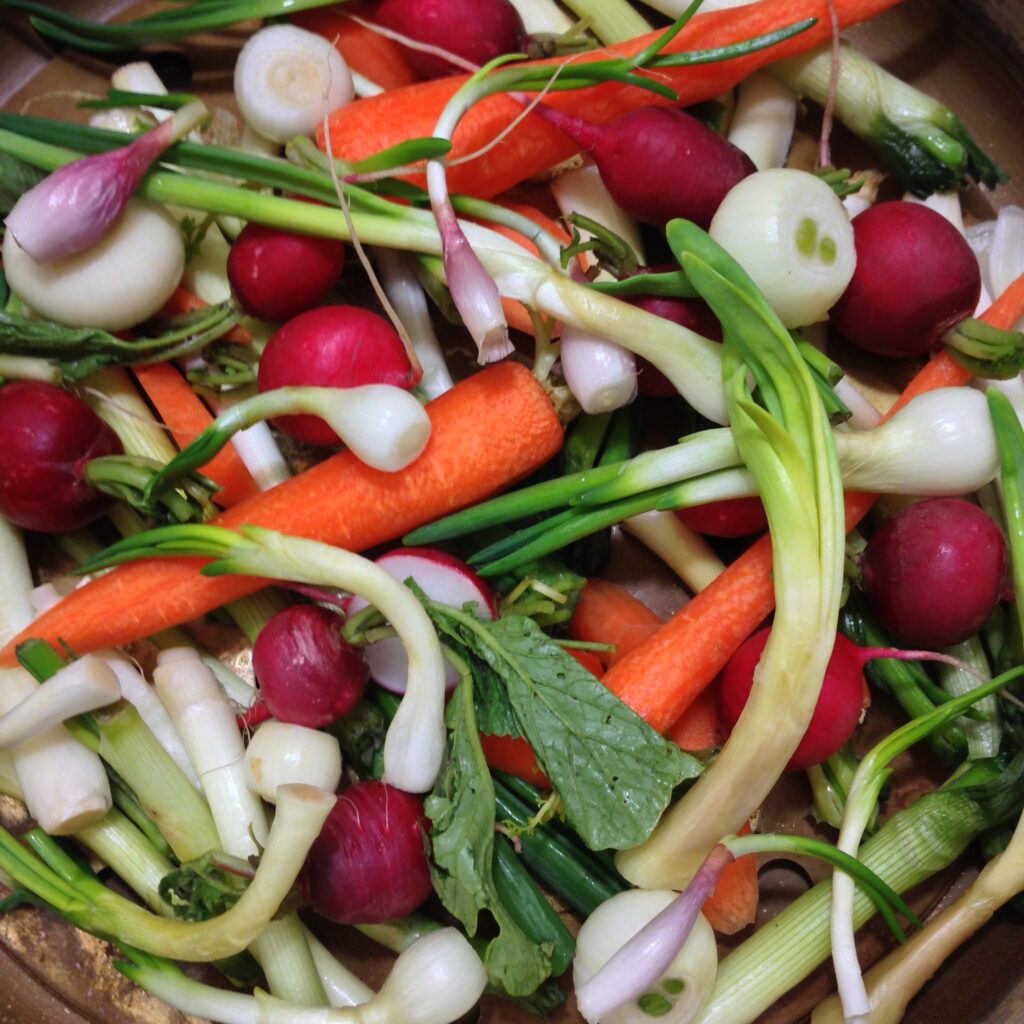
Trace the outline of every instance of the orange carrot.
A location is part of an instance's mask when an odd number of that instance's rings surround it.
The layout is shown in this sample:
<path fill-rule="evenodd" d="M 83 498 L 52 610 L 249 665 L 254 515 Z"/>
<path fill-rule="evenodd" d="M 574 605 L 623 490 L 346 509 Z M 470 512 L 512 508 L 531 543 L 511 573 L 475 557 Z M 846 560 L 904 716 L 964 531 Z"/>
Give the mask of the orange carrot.
<path fill-rule="evenodd" d="M 372 469 L 343 451 L 293 478 L 226 511 L 212 521 L 228 529 L 249 523 L 358 551 L 391 540 L 416 527 L 478 501 L 519 480 L 555 455 L 562 443 L 562 429 L 548 396 L 526 367 L 508 362 L 487 368 L 455 386 L 428 406 L 433 432 L 424 453 L 404 471 L 391 474 Z M 182 623 L 264 587 L 266 581 L 243 576 L 202 577 L 196 573 L 202 562 L 196 559 L 156 559 L 124 565 L 91 581 L 35 620 L 26 633 L 0 651 L 0 665 L 14 662 L 14 643 L 35 635 L 56 644 L 61 637 L 78 653 L 116 647 Z"/>
<path fill-rule="evenodd" d="M 514 776 L 542 789 L 550 789 L 550 782 L 538 766 L 532 748 L 524 738 L 489 735 L 481 735 L 480 740 L 485 759 L 489 767 Z"/>
<path fill-rule="evenodd" d="M 725 867 L 717 881 L 714 889 L 703 905 L 702 912 L 715 931 L 727 935 L 733 935 L 754 922 L 758 905 L 759 891 L 755 854 L 746 854 Z M 749 834 L 751 830 L 748 824 L 739 830 L 740 835 Z"/>
<path fill-rule="evenodd" d="M 678 104 L 684 106 L 716 97 L 765 64 L 805 51 L 830 39 L 830 23 L 823 0 L 763 0 L 748 6 L 696 16 L 665 49 L 666 53 L 728 45 L 811 18 L 819 19 L 811 28 L 775 46 L 739 58 L 711 64 L 663 69 L 658 78 L 679 94 Z M 346 105 L 331 115 L 330 130 L 333 155 L 346 159 L 360 159 L 409 138 L 430 135 L 446 103 L 466 79 L 458 76 L 409 86 Z M 451 168 L 448 181 L 452 191 L 491 197 L 571 156 L 577 150 L 573 143 L 548 123 L 533 114 L 500 142 L 477 159 Z M 544 102 L 597 123 L 604 123 L 641 106 L 671 102 L 649 92 L 613 82 L 591 88 L 549 94 Z M 495 139 L 522 110 L 517 101 L 501 94 L 473 106 L 455 132 L 452 159 L 474 152 Z M 836 0 L 835 7 L 841 29 L 865 20 L 892 6 L 898 0 Z M 660 35 L 658 31 L 573 60 L 597 60 L 611 52 L 627 57 L 634 56 Z M 323 133 L 318 129 L 318 142 L 323 147 Z"/>
<path fill-rule="evenodd" d="M 417 82 L 419 78 L 406 61 L 398 43 L 358 23 L 335 8 L 320 8 L 294 13 L 290 17 L 294 23 L 331 41 L 351 68 L 385 90 L 395 89 Z M 345 12 L 366 17 L 366 5 L 349 1 L 344 6 Z"/>
<path fill-rule="evenodd" d="M 550 783 L 537 764 L 534 753 L 528 742 L 524 738 L 487 735 L 481 734 L 481 743 L 485 759 L 490 767 L 510 774 L 541 788 L 550 789 Z M 602 663 L 595 653 L 590 651 L 568 648 L 568 653 L 590 672 L 599 679 L 603 676 L 604 670 Z"/>
<path fill-rule="evenodd" d="M 663 621 L 645 605 L 619 585 L 594 576 L 587 583 L 582 591 L 569 627 L 569 635 L 575 640 L 616 645 L 615 652 L 598 654 L 606 666 L 614 665 L 661 626 Z"/>
<path fill-rule="evenodd" d="M 667 734 L 682 750 L 695 752 L 708 750 L 721 744 L 724 738 L 719 720 L 717 704 L 717 686 L 711 685 L 699 694 L 673 725 L 668 729 Z"/>
<path fill-rule="evenodd" d="M 774 609 L 771 544 L 766 533 L 642 645 L 611 667 L 603 682 L 660 732 L 669 728 L 711 682 L 740 645 Z M 938 354 L 917 374 L 887 416 L 905 403 L 904 398 L 939 388 L 965 384 L 971 375 L 943 353 Z M 980 318 L 998 328 L 1013 325 L 1024 315 L 1024 278 L 1022 274 Z M 877 496 L 852 492 L 845 497 L 846 529 L 851 530 L 869 511 Z"/>
<path fill-rule="evenodd" d="M 214 420 L 207 408 L 175 367 L 166 362 L 132 367 L 133 371 L 139 383 L 154 406 L 160 419 L 170 428 L 172 436 L 179 447 L 184 447 L 198 436 Z M 233 446 L 228 444 L 201 470 L 222 489 L 214 495 L 214 500 L 223 507 L 229 507 L 258 493 L 258 488 Z"/>
<path fill-rule="evenodd" d="M 159 316 L 168 317 L 173 317 L 209 308 L 209 304 L 190 291 L 179 285 L 160 311 Z M 251 344 L 253 339 L 251 333 L 240 325 L 236 325 L 223 336 L 224 340 L 240 344 Z"/>

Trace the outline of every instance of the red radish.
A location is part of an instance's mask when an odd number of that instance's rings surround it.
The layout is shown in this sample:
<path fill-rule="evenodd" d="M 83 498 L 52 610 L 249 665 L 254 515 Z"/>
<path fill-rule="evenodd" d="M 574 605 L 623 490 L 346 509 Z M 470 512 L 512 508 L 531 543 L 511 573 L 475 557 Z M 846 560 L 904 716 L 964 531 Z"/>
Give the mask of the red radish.
<path fill-rule="evenodd" d="M 343 924 L 369 924 L 392 920 L 412 913 L 427 899 L 432 889 L 425 847 L 427 827 L 421 799 L 380 782 L 361 782 L 342 791 L 308 855 L 298 881 L 302 899 L 324 918 Z"/>
<path fill-rule="evenodd" d="M 358 307 L 336 305 L 313 309 L 288 321 L 270 339 L 260 359 L 257 385 L 261 392 L 287 386 L 351 387 L 379 383 L 410 389 L 418 383 L 420 374 L 414 370 L 400 338 L 390 323 L 380 316 Z M 274 421 L 276 426 L 291 437 L 310 444 L 335 446 L 341 443 L 336 434 L 318 416 L 283 416 Z"/>
<path fill-rule="evenodd" d="M 692 529 L 701 534 L 724 538 L 742 537 L 767 529 L 768 524 L 762 501 L 759 497 L 746 497 L 713 502 L 689 508 L 676 510 L 676 515 Z"/>
<path fill-rule="evenodd" d="M 852 342 L 870 352 L 893 357 L 923 356 L 939 348 L 945 331 L 973 313 L 979 300 L 981 281 L 977 260 L 965 239 L 944 217 L 922 204 L 899 201 L 879 203 L 855 217 L 852 221 L 857 259 L 856 269 L 850 284 L 829 315 L 834 325 Z"/>
<path fill-rule="evenodd" d="M 227 263 L 227 273 L 232 290 L 247 313 L 259 318 L 281 323 L 310 309 L 327 297 L 341 273 L 345 256 L 344 243 L 338 240 L 293 233 L 250 223 L 242 231 L 231 247 Z"/>
<path fill-rule="evenodd" d="M 523 52 L 527 38 L 522 21 L 515 7 L 507 0 L 378 0 L 372 10 L 373 20 L 388 29 L 461 58 L 478 68 L 501 54 Z M 430 79 L 461 73 L 468 68 L 457 66 L 442 56 L 402 45 L 403 55 L 410 66 L 422 77 Z"/>
<path fill-rule="evenodd" d="M 862 585 L 870 605 L 884 630 L 899 643 L 930 648 L 947 647 L 976 634 L 996 605 L 1005 584 L 1008 548 L 998 527 L 984 511 L 964 499 L 938 498 L 914 504 L 887 521 L 870 540 L 860 563 Z"/>
<path fill-rule="evenodd" d="M 278 721 L 314 728 L 326 726 L 345 715 L 362 697 L 368 681 L 369 671 L 363 652 L 345 642 L 342 637 L 343 620 L 338 614 L 315 605 L 296 605 L 275 614 L 261 631 L 253 647 L 253 667 L 260 689 L 260 700 L 256 707 L 263 706 Z"/>
<path fill-rule="evenodd" d="M 112 500 L 87 482 L 84 475 L 90 459 L 124 453 L 117 435 L 80 399 L 49 383 L 23 381 L 5 384 L 0 390 L 0 513 L 19 526 L 36 531 L 53 533 L 79 529 L 101 516 Z"/>
<path fill-rule="evenodd" d="M 534 110 L 557 127 L 593 157 L 607 190 L 624 210 L 636 219 L 659 226 L 674 218 L 685 217 L 706 229 L 727 192 L 756 169 L 747 155 L 692 116 L 678 110 L 656 107 L 643 107 L 601 126 L 540 104 Z"/>
<path fill-rule="evenodd" d="M 862 708 L 864 687 L 863 670 L 864 663 L 877 655 L 876 651 L 862 649 L 841 634 L 837 634 L 816 707 L 807 731 L 786 767 L 787 772 L 801 770 L 822 762 L 841 748 L 851 735 L 859 720 Z M 754 672 L 771 632 L 769 627 L 751 636 L 736 652 L 721 673 L 719 692 L 719 712 L 726 733 L 731 732 L 746 703 L 752 688 Z"/>
<path fill-rule="evenodd" d="M 498 616 L 497 602 L 489 586 L 467 565 L 457 558 L 437 549 L 408 547 L 391 551 L 375 559 L 378 565 L 399 580 L 413 579 L 430 599 L 460 609 L 468 602 L 475 602 L 477 616 L 491 621 Z M 397 693 L 404 693 L 408 674 L 408 663 L 401 641 L 394 637 L 380 640 L 365 649 L 371 676 L 380 686 Z M 357 596 L 350 601 L 349 612 L 353 614 L 368 606 L 366 600 Z M 445 684 L 450 689 L 457 685 L 459 678 L 454 668 L 448 665 Z"/>
<path fill-rule="evenodd" d="M 704 301 L 696 298 L 644 296 L 626 300 L 649 313 L 671 321 L 713 340 L 722 341 L 721 324 Z M 640 393 L 650 397 L 675 397 L 679 392 L 664 375 L 645 359 L 639 357 L 637 381 Z"/>

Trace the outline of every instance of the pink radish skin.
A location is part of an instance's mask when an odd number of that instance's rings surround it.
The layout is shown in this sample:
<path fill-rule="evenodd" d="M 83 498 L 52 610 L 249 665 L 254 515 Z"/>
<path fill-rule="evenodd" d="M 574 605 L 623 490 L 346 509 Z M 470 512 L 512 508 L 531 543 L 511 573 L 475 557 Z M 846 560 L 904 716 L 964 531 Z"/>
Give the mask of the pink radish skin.
<path fill-rule="evenodd" d="M 786 767 L 786 771 L 804 770 L 824 761 L 838 751 L 849 740 L 867 704 L 863 669 L 868 661 L 881 658 L 911 661 L 932 660 L 965 667 L 964 663 L 952 657 L 923 650 L 904 650 L 896 648 L 861 648 L 842 634 L 837 633 L 830 659 L 827 665 L 818 701 L 806 732 Z M 719 676 L 718 705 L 720 719 L 727 734 L 731 732 L 744 708 L 752 690 L 754 673 L 771 633 L 770 627 L 754 634 L 737 650 Z"/>
<path fill-rule="evenodd" d="M 928 648 L 946 647 L 966 640 L 980 629 L 996 605 L 1006 582 L 1007 550 L 1003 535 L 990 517 L 978 507 L 960 498 L 937 498 L 914 504 L 887 521 L 870 540 L 861 558 L 861 580 L 868 602 L 884 630 L 898 643 Z"/>
<path fill-rule="evenodd" d="M 301 898 L 323 917 L 341 924 L 368 924 L 393 920 L 414 912 L 433 891 L 425 851 L 427 824 L 421 799 L 378 781 L 362 782 L 343 790 L 309 853 L 298 882 Z"/>
<path fill-rule="evenodd" d="M 227 271 L 232 290 L 247 313 L 265 320 L 283 322 L 310 309 L 326 298 L 336 283 L 343 267 L 345 256 L 344 242 L 293 233 L 249 223 L 232 245 L 227 262 Z"/>
<path fill-rule="evenodd" d="M 257 385 L 261 392 L 287 386 L 353 387 L 368 384 L 388 384 L 407 389 L 414 388 L 421 375 L 413 369 L 401 340 L 391 324 L 383 318 L 359 307 L 334 305 L 313 309 L 288 321 L 270 339 L 260 359 Z M 337 446 L 342 442 L 320 417 L 302 415 L 281 417 L 273 421 L 278 428 L 293 438 L 314 445 Z"/>
<path fill-rule="evenodd" d="M 864 689 L 863 665 L 871 656 L 841 634 L 837 634 L 817 704 L 806 733 L 786 767 L 786 771 L 798 771 L 820 763 L 839 750 L 852 734 L 861 716 Z M 746 703 L 752 688 L 754 672 L 771 632 L 769 627 L 753 635 L 737 650 L 720 675 L 719 698 L 719 713 L 726 731 L 731 732 Z"/>
<path fill-rule="evenodd" d="M 369 677 L 369 670 L 363 652 L 345 642 L 342 637 L 343 620 L 338 614 L 315 605 L 296 605 L 275 614 L 261 631 L 253 647 L 253 667 L 260 689 L 259 704 L 273 717 L 280 721 L 316 729 L 329 725 L 346 714 L 363 696 Z"/>
<path fill-rule="evenodd" d="M 498 616 L 498 607 L 493 591 L 470 567 L 457 558 L 437 549 L 410 547 L 389 552 L 379 557 L 375 562 L 398 580 L 411 579 L 433 600 L 460 609 L 468 602 L 475 602 L 477 616 L 491 621 Z M 371 677 L 382 687 L 399 694 L 405 693 L 408 671 L 408 662 L 401 641 L 396 637 L 380 640 L 365 649 Z M 446 669 L 446 688 L 453 689 L 459 681 L 458 673 L 450 664 Z M 357 596 L 350 601 L 349 613 L 354 614 L 368 606 L 366 600 Z"/>
<path fill-rule="evenodd" d="M 963 236 L 941 215 L 921 204 L 899 201 L 878 203 L 852 220 L 857 260 L 853 279 L 829 315 L 836 328 L 853 343 L 870 352 L 889 357 L 925 356 L 941 347 L 943 333 L 973 313 L 979 301 L 981 282 L 977 260 Z"/>
<path fill-rule="evenodd" d="M 722 341 L 721 324 L 703 300 L 692 298 L 644 296 L 626 300 L 647 312 L 671 321 L 713 340 Z M 641 394 L 650 397 L 674 397 L 678 394 L 677 390 L 666 377 L 644 358 L 638 358 L 638 389 Z"/>
<path fill-rule="evenodd" d="M 18 380 L 0 387 L 0 513 L 17 525 L 38 532 L 55 533 L 78 529 L 92 522 L 105 512 L 113 500 L 86 482 L 84 474 L 87 463 L 94 458 L 124 453 L 117 435 L 80 399 L 49 383 Z"/>
<path fill-rule="evenodd" d="M 509 0 L 378 0 L 371 10 L 372 19 L 382 26 L 419 42 L 431 45 L 461 58 L 478 67 L 505 53 L 523 52 L 527 37 L 521 18 Z M 467 68 L 458 67 L 443 57 L 402 45 L 403 56 L 418 75 L 430 79 L 463 73 Z"/>
<path fill-rule="evenodd" d="M 659 226 L 674 218 L 686 218 L 706 229 L 728 191 L 757 169 L 747 155 L 702 123 L 682 111 L 657 107 L 642 107 L 604 125 L 596 125 L 540 104 L 535 110 L 592 155 L 605 186 L 621 207 L 635 219 Z"/>

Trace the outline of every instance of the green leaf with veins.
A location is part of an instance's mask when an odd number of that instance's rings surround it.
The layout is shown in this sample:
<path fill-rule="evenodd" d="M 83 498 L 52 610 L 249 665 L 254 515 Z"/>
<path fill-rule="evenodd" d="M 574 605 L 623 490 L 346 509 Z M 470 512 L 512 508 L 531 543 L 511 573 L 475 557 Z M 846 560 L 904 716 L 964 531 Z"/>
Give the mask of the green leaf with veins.
<path fill-rule="evenodd" d="M 473 682 L 465 673 L 447 708 L 450 748 L 444 769 L 424 807 L 431 824 L 432 876 L 434 887 L 446 909 L 461 922 L 470 936 L 476 935 L 480 910 L 489 911 L 500 930 L 487 945 L 483 960 L 490 980 L 512 996 L 530 995 L 551 974 L 550 949 L 536 946 L 509 917 L 495 890 L 492 872 L 494 845 L 495 800 L 492 781 L 482 752 L 473 704 Z"/>
<path fill-rule="evenodd" d="M 502 678 L 486 662 L 474 657 L 468 632 L 462 624 L 449 617 L 431 614 L 431 618 L 438 632 L 449 639 L 466 656 L 471 659 L 474 688 L 474 708 L 479 731 L 487 735 L 521 737 L 523 733 L 509 700 Z M 467 606 L 463 613 L 472 616 L 472 612 Z"/>
<path fill-rule="evenodd" d="M 475 673 L 480 662 L 502 681 L 513 716 L 562 802 L 568 822 L 591 849 L 625 849 L 639 844 L 647 838 L 671 799 L 674 786 L 701 773 L 702 765 L 658 734 L 528 618 L 507 616 L 494 622 L 483 622 L 449 607 L 430 602 L 426 605 L 436 625 L 451 637 L 457 633 L 461 644 L 472 656 Z"/>

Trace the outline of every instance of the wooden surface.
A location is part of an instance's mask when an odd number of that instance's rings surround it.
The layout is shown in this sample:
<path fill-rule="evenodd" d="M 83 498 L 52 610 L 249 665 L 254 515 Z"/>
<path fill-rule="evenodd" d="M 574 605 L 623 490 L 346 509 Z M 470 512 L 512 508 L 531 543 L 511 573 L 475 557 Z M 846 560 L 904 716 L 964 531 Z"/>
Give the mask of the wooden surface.
<path fill-rule="evenodd" d="M 1024 144 L 1019 119 L 1024 107 L 1024 4 L 1019 0 L 993 0 L 972 4 L 949 0 L 909 0 L 872 25 L 850 33 L 853 40 L 900 75 L 921 85 L 956 108 L 983 146 L 1014 174 L 1014 181 L 994 198 L 974 191 L 967 202 L 968 211 L 982 219 L 1004 201 L 1024 202 Z M 0 920 L 0 1024 L 171 1024 L 185 1019 L 135 989 L 109 968 L 110 947 L 32 909 Z M 953 957 L 911 1008 L 906 1019 L 913 1024 L 1024 1024 L 1024 925 L 1004 912 Z M 11 109 L 67 117 L 70 103 L 65 90 L 103 90 L 104 65 L 81 59 L 54 62 L 21 17 L 0 9 L 0 103 Z M 230 53 L 237 42 L 229 34 L 198 50 L 197 72 L 201 90 L 221 94 L 230 88 Z M 378 982 L 387 964 L 356 936 L 339 934 L 333 936 L 348 963 Z M 796 1020 L 830 982 L 827 967 L 806 987 L 771 1013 L 772 1022 Z M 620 557 L 623 574 L 634 589 L 647 590 L 655 574 L 652 562 L 629 550 Z M 60 8 L 94 17 L 111 17 L 128 6 L 127 0 L 63 0 Z M 504 1004 L 489 1003 L 481 1019 L 493 1024 L 530 1019 L 510 1012 Z M 931 905 L 957 880 L 954 873 L 918 895 L 920 905 Z M 17 825 L 20 812 L 14 802 L 0 798 L 0 820 Z M 773 873 L 772 885 L 782 891 L 793 886 L 794 875 Z M 666 612 L 673 596 L 663 586 L 653 595 Z M 968 864 L 958 883 L 963 885 L 972 875 Z M 554 1020 L 574 1019 L 568 1009 Z M 802 794 L 794 795 L 794 806 L 801 806 Z M 780 817 L 796 813 L 783 807 Z"/>

